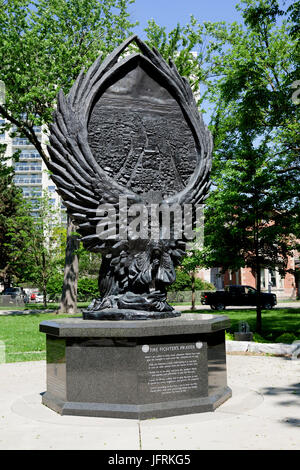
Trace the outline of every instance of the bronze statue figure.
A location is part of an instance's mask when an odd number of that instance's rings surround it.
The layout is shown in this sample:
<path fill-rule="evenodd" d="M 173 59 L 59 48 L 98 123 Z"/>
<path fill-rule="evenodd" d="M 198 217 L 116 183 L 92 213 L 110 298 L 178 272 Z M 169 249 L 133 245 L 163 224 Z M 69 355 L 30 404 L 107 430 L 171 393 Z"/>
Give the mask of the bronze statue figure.
<path fill-rule="evenodd" d="M 137 35 L 127 40 L 101 63 L 101 58 L 97 59 L 85 76 L 82 71 L 67 96 L 60 92 L 51 130 L 49 152 L 51 159 L 49 166 L 54 181 L 71 217 L 77 225 L 83 243 L 87 250 L 101 252 L 102 260 L 99 275 L 99 295 L 82 314 L 85 319 L 140 319 L 170 317 L 180 315 L 167 302 L 166 288 L 176 280 L 175 269 L 185 252 L 186 236 L 173 228 L 184 223 L 179 214 L 185 205 L 190 207 L 195 222 L 195 207 L 203 202 L 207 194 L 211 164 L 212 138 L 200 115 L 188 80 L 180 76 L 173 62 L 167 63 L 155 49 L 151 50 Z M 135 43 L 140 52 L 121 56 L 130 43 Z M 157 212 L 156 232 L 151 225 L 150 215 L 153 210 Z M 164 208 L 174 212 L 167 218 Z M 169 223 L 169 230 L 165 230 L 164 221 Z"/>

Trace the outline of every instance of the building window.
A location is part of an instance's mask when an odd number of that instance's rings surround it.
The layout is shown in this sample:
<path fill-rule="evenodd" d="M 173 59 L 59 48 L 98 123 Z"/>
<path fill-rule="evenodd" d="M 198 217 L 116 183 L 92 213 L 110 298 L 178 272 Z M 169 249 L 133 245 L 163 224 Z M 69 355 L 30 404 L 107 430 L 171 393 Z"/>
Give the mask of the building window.
<path fill-rule="evenodd" d="M 261 288 L 264 289 L 266 288 L 266 273 L 264 268 L 262 268 L 261 271 Z"/>
<path fill-rule="evenodd" d="M 255 295 L 256 291 L 255 289 L 251 287 L 245 286 L 245 294 Z"/>
<path fill-rule="evenodd" d="M 5 134 L 4 130 L 5 130 L 2 126 L 6 125 L 5 124 L 5 120 L 1 119 L 0 120 L 0 140 L 4 140 L 5 138 Z"/>
<path fill-rule="evenodd" d="M 41 171 L 42 169 L 42 168 L 41 164 L 33 162 L 34 163 L 22 162 L 17 162 L 15 165 L 15 171 Z"/>
<path fill-rule="evenodd" d="M 277 288 L 276 278 L 276 274 L 275 270 L 269 270 L 269 280 L 270 286 L 275 288 L 276 286 Z"/>
<path fill-rule="evenodd" d="M 3 128 L 1 127 L 4 126 L 5 126 L 5 122 L 4 119 L 0 119 L 0 140 L 4 140 L 5 138 L 5 133 Z"/>
<path fill-rule="evenodd" d="M 24 187 L 22 188 L 23 194 L 23 196 L 27 198 L 38 198 L 42 197 L 42 192 L 40 188 Z"/>
<path fill-rule="evenodd" d="M 20 159 L 41 159 L 41 157 L 39 153 L 35 151 L 22 150 L 20 154 Z"/>
<path fill-rule="evenodd" d="M 15 184 L 41 184 L 42 182 L 42 178 L 38 175 L 36 175 L 37 177 L 25 175 L 16 175 L 14 179 Z"/>
<path fill-rule="evenodd" d="M 24 138 L 18 138 L 18 137 L 13 139 L 13 145 L 17 145 L 15 146 L 22 145 L 31 145 L 31 144 L 28 139 Z"/>
<path fill-rule="evenodd" d="M 267 271 L 266 270 L 268 278 L 266 283 L 266 287 L 267 287 L 270 289 L 282 289 L 284 286 L 284 277 L 281 277 L 281 276 L 277 270 L 273 270 L 271 269 Z"/>

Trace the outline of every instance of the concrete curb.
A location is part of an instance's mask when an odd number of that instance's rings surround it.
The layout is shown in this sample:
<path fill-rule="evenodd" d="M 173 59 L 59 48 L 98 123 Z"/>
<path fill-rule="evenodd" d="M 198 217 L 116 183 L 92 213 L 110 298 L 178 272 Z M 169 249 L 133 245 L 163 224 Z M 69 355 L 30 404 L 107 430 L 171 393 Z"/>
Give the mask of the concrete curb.
<path fill-rule="evenodd" d="M 275 343 L 259 343 L 244 341 L 236 341 L 226 340 L 226 353 L 235 352 L 245 352 L 258 353 L 271 354 L 277 356 L 290 356 L 296 359 L 300 353 L 300 341 L 294 342 L 293 344 Z"/>

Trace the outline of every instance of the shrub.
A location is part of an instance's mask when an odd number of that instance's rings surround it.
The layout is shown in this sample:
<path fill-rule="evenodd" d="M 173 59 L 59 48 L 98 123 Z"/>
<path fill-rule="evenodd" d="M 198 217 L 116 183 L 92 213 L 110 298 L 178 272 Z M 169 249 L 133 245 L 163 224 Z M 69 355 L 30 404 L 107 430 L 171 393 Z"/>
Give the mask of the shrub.
<path fill-rule="evenodd" d="M 97 278 L 83 277 L 79 277 L 78 282 L 77 301 L 82 302 L 89 301 L 96 297 L 99 297 L 98 282 Z M 47 293 L 49 296 L 50 300 L 58 301 L 60 298 L 62 293 L 63 285 L 64 273 L 57 273 L 49 279 L 47 286 Z"/>
<path fill-rule="evenodd" d="M 64 275 L 63 273 L 54 273 L 56 274 L 52 275 L 47 284 L 47 293 L 49 297 L 50 300 L 54 300 L 54 301 L 58 300 L 61 296 L 62 292 Z"/>
<path fill-rule="evenodd" d="M 190 291 L 192 287 L 192 281 L 191 276 L 187 273 L 180 269 L 176 269 L 176 281 L 167 289 L 170 291 Z M 213 290 L 215 289 L 213 285 L 206 281 L 204 281 L 196 277 L 195 282 L 195 290 Z"/>
<path fill-rule="evenodd" d="M 289 344 L 293 343 L 293 341 L 297 340 L 297 338 L 295 334 L 286 332 L 276 338 L 276 343 L 282 343 Z"/>
<path fill-rule="evenodd" d="M 234 339 L 234 334 L 229 332 L 225 331 L 225 340 L 229 340 L 233 341 Z"/>
<path fill-rule="evenodd" d="M 255 333 L 253 335 L 253 341 L 257 343 L 268 343 L 268 340 L 267 340 L 260 335 L 261 334 Z"/>
<path fill-rule="evenodd" d="M 94 278 L 84 277 L 78 279 L 78 283 L 77 300 L 81 302 L 89 301 L 93 299 L 94 298 L 99 297 L 98 280 L 99 279 Z"/>

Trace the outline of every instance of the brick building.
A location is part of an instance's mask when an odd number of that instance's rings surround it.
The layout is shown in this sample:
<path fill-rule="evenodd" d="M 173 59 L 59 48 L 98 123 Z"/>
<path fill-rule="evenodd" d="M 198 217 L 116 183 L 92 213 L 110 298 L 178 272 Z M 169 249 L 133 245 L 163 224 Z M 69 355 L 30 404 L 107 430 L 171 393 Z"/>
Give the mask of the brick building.
<path fill-rule="evenodd" d="M 276 294 L 278 299 L 295 299 L 300 296 L 300 253 L 295 252 L 293 257 L 289 257 L 287 268 L 297 272 L 299 274 L 286 273 L 285 277 L 281 277 L 278 271 L 263 269 L 261 271 L 261 288 L 263 292 L 267 292 L 271 291 Z M 226 286 L 238 284 L 256 287 L 256 280 L 250 268 L 245 267 L 235 271 L 228 270 L 223 274 L 221 274 L 221 268 L 200 269 L 198 273 L 198 277 L 213 284 L 217 290 L 223 290 Z"/>

